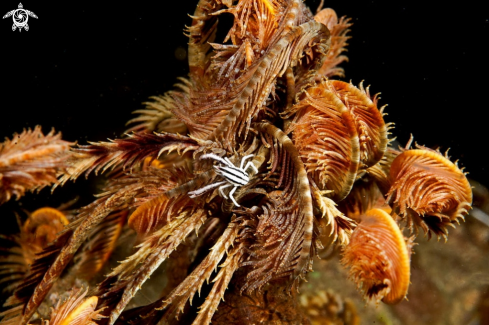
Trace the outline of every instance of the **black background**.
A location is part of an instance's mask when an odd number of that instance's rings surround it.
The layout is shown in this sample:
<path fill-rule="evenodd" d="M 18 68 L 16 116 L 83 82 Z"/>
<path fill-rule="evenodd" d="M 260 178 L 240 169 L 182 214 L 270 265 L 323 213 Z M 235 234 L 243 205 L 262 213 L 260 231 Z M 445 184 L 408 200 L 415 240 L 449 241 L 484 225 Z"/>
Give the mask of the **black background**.
<path fill-rule="evenodd" d="M 197 1 L 172 1 L 120 3 L 97 5 L 68 2 L 60 3 L 23 0 L 24 9 L 32 10 L 39 18 L 29 18 L 30 31 L 11 31 L 12 18 L 0 20 L 1 85 L 0 92 L 0 137 L 11 137 L 13 133 L 40 124 L 47 133 L 52 127 L 62 132 L 65 139 L 82 143 L 119 137 L 126 128 L 125 123 L 134 116 L 131 112 L 140 108 L 150 95 L 161 94 L 172 87 L 177 77 L 187 75 L 187 62 L 174 54 L 186 48 L 187 41 L 182 29 L 192 21 L 187 15 L 192 13 Z M 441 1 L 439 6 L 415 1 L 326 1 L 325 6 L 334 8 L 340 16 L 352 17 L 351 37 L 348 49 L 349 62 L 344 64 L 346 80 L 358 84 L 363 79 L 373 93 L 382 92 L 380 104 L 388 104 L 386 121 L 395 122 L 396 128 L 391 132 L 404 145 L 412 132 L 418 143 L 444 151 L 449 148 L 452 160 L 459 159 L 472 178 L 489 186 L 487 130 L 489 55 L 489 12 L 474 1 L 466 1 L 455 7 Z M 0 3 L 0 16 L 17 7 L 18 1 L 5 0 Z M 21 201 L 37 200 L 32 206 L 49 205 L 50 195 L 45 195 L 42 200 L 28 196 Z M 55 191 L 54 195 L 64 201 L 74 194 L 64 196 L 69 187 Z M 309 1 L 305 2 L 315 11 L 319 1 Z"/>

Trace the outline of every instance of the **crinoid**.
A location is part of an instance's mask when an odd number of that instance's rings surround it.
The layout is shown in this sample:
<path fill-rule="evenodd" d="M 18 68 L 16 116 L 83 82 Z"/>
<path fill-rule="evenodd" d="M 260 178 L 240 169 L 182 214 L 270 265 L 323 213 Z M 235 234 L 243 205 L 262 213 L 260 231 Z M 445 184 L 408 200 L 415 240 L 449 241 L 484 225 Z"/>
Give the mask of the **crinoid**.
<path fill-rule="evenodd" d="M 52 243 L 39 254 L 22 283 L 6 303 L 10 309 L 3 313 L 5 323 L 27 324 L 53 287 L 66 293 L 77 278 L 90 285 L 89 299 L 80 303 L 85 294 L 75 290 L 68 302 L 57 306 L 68 316 L 88 306 L 86 322 L 137 324 L 176 323 L 178 316 L 183 323 L 204 324 L 276 323 L 295 324 L 307 322 L 296 297 L 299 284 L 312 269 L 314 255 L 325 246 L 338 245 L 344 249 L 343 263 L 367 298 L 396 304 L 406 296 L 410 277 L 409 268 L 412 240 L 405 238 L 399 225 L 405 222 L 413 233 L 419 226 L 428 233 L 446 237 L 446 227 L 455 225 L 467 212 L 471 203 L 471 193 L 464 173 L 439 152 L 426 149 L 397 151 L 388 146 L 390 124 L 383 121 L 383 108 L 378 107 L 378 96 L 370 94 L 368 87 L 331 79 L 344 73 L 338 65 L 347 58 L 343 55 L 348 38 L 349 19 L 338 18 L 332 9 L 324 9 L 314 16 L 301 0 L 200 0 L 186 32 L 189 38 L 189 76 L 181 78 L 175 89 L 157 97 L 131 121 L 131 131 L 126 137 L 108 142 L 94 142 L 73 148 L 68 163 L 59 180 L 61 184 L 92 172 L 107 174 L 108 180 L 94 202 L 82 208 Z M 126 223 L 136 238 L 133 251 L 102 280 L 91 275 L 102 270 Z M 167 272 L 162 296 L 147 305 L 128 305 L 139 290 L 164 262 Z M 222 43 L 215 43 L 217 30 L 221 31 L 220 15 L 233 15 L 234 21 Z M 198 312 L 191 304 L 195 294 L 202 291 Z M 58 321 L 62 315 L 58 310 L 52 317 Z M 40 312 L 35 317 L 50 317 Z"/>
<path fill-rule="evenodd" d="M 63 171 L 66 167 L 65 162 L 70 155 L 69 149 L 72 144 L 61 139 L 61 133 L 55 134 L 54 129 L 45 136 L 42 132 L 39 126 L 32 130 L 25 130 L 19 134 L 14 134 L 13 138 L 0 143 L 0 205 L 14 197 L 18 199 L 23 196 L 26 192 L 39 190 L 45 187 L 57 182 L 57 178 Z"/>

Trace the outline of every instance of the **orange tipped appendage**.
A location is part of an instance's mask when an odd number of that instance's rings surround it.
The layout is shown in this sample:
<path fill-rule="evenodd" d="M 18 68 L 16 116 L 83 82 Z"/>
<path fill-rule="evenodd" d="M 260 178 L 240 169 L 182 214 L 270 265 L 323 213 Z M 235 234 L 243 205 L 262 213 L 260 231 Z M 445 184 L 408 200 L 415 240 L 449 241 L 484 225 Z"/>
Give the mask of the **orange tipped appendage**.
<path fill-rule="evenodd" d="M 267 8 L 271 15 L 274 16 L 276 13 L 276 11 L 272 3 L 268 0 L 262 0 L 262 2 Z"/>
<path fill-rule="evenodd" d="M 361 82 L 358 88 L 350 83 L 336 80 L 328 81 L 329 89 L 335 93 L 348 108 L 351 112 L 354 118 L 359 139 L 360 149 L 360 158 L 362 163 L 368 167 L 372 166 L 381 160 L 387 148 L 388 140 L 387 134 L 388 128 L 383 119 L 382 113 L 378 108 L 378 95 L 372 97 L 369 92 L 369 87 L 365 88 Z"/>
<path fill-rule="evenodd" d="M 162 218 L 165 217 L 165 212 L 168 207 L 169 202 L 168 198 L 165 193 L 155 198 L 146 202 L 138 207 L 131 215 L 128 220 L 128 225 L 137 232 L 139 236 L 145 235 L 151 232 L 157 228 L 157 226 L 161 226 L 162 222 L 168 222 L 169 220 L 167 216 L 163 221 Z"/>
<path fill-rule="evenodd" d="M 44 239 L 41 247 L 42 247 L 54 240 L 56 238 L 56 234 L 63 229 L 65 225 L 69 223 L 64 214 L 60 211 L 56 209 L 48 207 L 44 207 L 36 210 L 32 213 L 23 226 L 24 232 L 29 233 L 33 233 L 37 241 Z M 44 228 L 49 226 L 49 230 Z"/>
<path fill-rule="evenodd" d="M 74 323 L 78 324 L 90 324 L 91 322 L 90 316 L 94 311 L 97 305 L 98 301 L 98 297 L 94 296 L 88 298 L 77 307 L 69 313 L 66 317 L 59 325 L 69 325 Z"/>
<path fill-rule="evenodd" d="M 350 269 L 350 278 L 356 282 L 358 289 L 362 291 L 366 298 L 390 304 L 395 304 L 401 301 L 407 294 L 410 280 L 410 270 L 411 240 L 406 241 L 397 224 L 388 213 L 380 209 L 371 209 L 361 217 L 361 221 L 352 234 L 350 244 L 345 247 L 343 253 L 342 264 Z"/>
<path fill-rule="evenodd" d="M 83 288 L 74 288 L 66 300 L 62 304 L 60 300 L 52 312 L 49 322 L 50 325 L 93 325 L 98 323 L 96 321 L 106 318 L 100 314 L 103 309 L 95 310 L 98 303 L 98 296 L 92 296 L 85 299 L 88 289 L 83 290 Z"/>
<path fill-rule="evenodd" d="M 304 162 L 308 174 L 321 190 L 333 191 L 332 196 L 338 201 L 344 199 L 353 185 L 359 164 L 360 154 L 360 148 L 358 135 L 353 114 L 330 88 L 329 82 L 325 81 L 317 86 L 309 88 L 305 93 L 304 98 L 290 110 L 298 112 L 292 125 L 293 140 Z"/>
<path fill-rule="evenodd" d="M 33 212 L 22 226 L 20 238 L 20 242 L 23 249 L 27 264 L 31 264 L 35 258 L 35 254 L 39 253 L 44 247 L 56 239 L 57 234 L 69 223 L 64 214 L 60 211 L 56 209 L 48 207 L 44 207 Z"/>
<path fill-rule="evenodd" d="M 448 158 L 437 151 L 419 146 L 419 149 L 407 150 L 398 155 L 391 165 L 390 174 L 392 185 L 387 196 L 387 200 L 397 214 L 406 219 L 411 230 L 414 226 L 421 228 L 430 235 L 433 231 L 438 237 L 442 236 L 446 239 L 448 226 L 453 226 L 468 213 L 472 202 L 472 191 L 470 185 L 463 172 L 458 167 L 456 163 L 452 163 Z"/>
<path fill-rule="evenodd" d="M 308 174 L 321 190 L 328 190 L 333 191 L 332 197 L 337 201 L 344 199 L 351 190 L 359 168 L 374 166 L 383 157 L 388 143 L 387 132 L 388 128 L 383 119 L 382 114 L 377 107 L 377 97 L 371 98 L 368 89 L 364 89 L 362 85 L 358 88 L 348 83 L 334 80 L 326 80 L 315 86 L 307 89 L 298 103 L 282 115 L 286 117 L 294 112 L 296 115 L 291 127 L 294 142 L 304 162 Z"/>

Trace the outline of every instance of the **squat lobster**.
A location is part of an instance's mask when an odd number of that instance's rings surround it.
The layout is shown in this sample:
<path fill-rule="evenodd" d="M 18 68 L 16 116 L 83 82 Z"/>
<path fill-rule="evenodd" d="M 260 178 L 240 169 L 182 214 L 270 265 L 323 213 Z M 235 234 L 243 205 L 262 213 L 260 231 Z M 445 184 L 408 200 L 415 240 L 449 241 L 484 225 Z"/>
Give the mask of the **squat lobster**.
<path fill-rule="evenodd" d="M 224 165 L 215 165 L 214 167 L 217 173 L 225 179 L 224 181 L 217 182 L 188 193 L 190 198 L 194 198 L 208 191 L 209 190 L 219 186 L 219 191 L 222 197 L 228 199 L 228 196 L 222 190 L 233 185 L 235 187 L 229 192 L 229 196 L 235 205 L 240 208 L 240 206 L 236 201 L 233 196 L 234 193 L 238 187 L 246 185 L 249 181 L 249 175 L 246 171 L 250 166 L 258 173 L 257 169 L 251 161 L 248 162 L 244 168 L 243 167 L 245 161 L 254 155 L 250 155 L 244 156 L 241 160 L 240 167 L 236 167 L 227 157 L 223 158 L 211 153 L 200 156 L 200 159 L 213 159 L 222 163 Z"/>

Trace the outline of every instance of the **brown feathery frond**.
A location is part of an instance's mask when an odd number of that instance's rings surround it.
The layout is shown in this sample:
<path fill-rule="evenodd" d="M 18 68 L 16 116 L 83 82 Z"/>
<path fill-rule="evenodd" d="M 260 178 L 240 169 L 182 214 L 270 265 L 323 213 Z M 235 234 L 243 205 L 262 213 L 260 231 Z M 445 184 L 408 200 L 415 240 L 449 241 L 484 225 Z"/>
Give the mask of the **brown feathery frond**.
<path fill-rule="evenodd" d="M 139 236 L 143 237 L 156 229 L 160 226 L 169 222 L 171 217 L 171 212 L 173 209 L 175 213 L 179 213 L 182 208 L 192 203 L 192 200 L 187 196 L 179 196 L 179 198 L 173 200 L 167 196 L 167 192 L 151 200 L 146 202 L 137 208 L 131 215 L 128 222 L 129 226 L 135 230 Z"/>
<path fill-rule="evenodd" d="M 235 96 L 234 94 L 241 89 L 242 84 L 227 90 L 223 88 L 219 89 L 209 89 L 211 90 L 200 89 L 196 84 L 188 94 L 182 93 L 173 93 L 173 98 L 175 102 L 175 108 L 174 113 L 176 117 L 186 124 L 190 137 L 197 139 L 207 139 L 209 134 L 211 134 L 215 128 L 225 116 L 229 108 L 228 106 L 232 105 Z"/>
<path fill-rule="evenodd" d="M 141 166 L 141 170 L 146 170 L 150 168 L 165 169 L 173 169 L 174 167 L 179 168 L 185 168 L 189 165 L 192 154 L 188 153 L 181 155 L 176 152 L 172 152 L 163 156 L 160 156 L 156 161 L 153 157 L 148 157 L 143 161 Z"/>
<path fill-rule="evenodd" d="M 16 304 L 16 306 L 15 307 L 11 307 L 5 303 L 2 307 L 8 307 L 8 309 L 0 313 L 1 323 L 3 325 L 17 325 L 20 323 L 22 312 L 22 310 L 24 306 L 21 304 Z"/>
<path fill-rule="evenodd" d="M 224 294 L 229 284 L 234 273 L 238 268 L 240 264 L 240 261 L 244 253 L 242 248 L 238 246 L 234 248 L 228 254 L 225 261 L 220 266 L 220 271 L 212 281 L 214 284 L 203 305 L 199 307 L 199 311 L 197 316 L 192 325 L 203 325 L 210 324 L 213 316 L 221 299 L 224 300 Z"/>
<path fill-rule="evenodd" d="M 296 202 L 292 203 L 288 202 L 283 191 L 274 191 L 269 194 L 269 199 L 262 203 L 262 214 L 250 215 L 247 219 L 245 214 L 241 218 L 248 228 L 247 236 L 241 236 L 240 241 L 246 242 L 247 252 L 247 258 L 239 265 L 247 270 L 247 274 L 240 288 L 240 292 L 246 292 L 246 294 L 250 294 L 256 290 L 261 291 L 266 284 L 279 279 L 288 280 L 294 272 L 299 259 L 301 255 L 302 242 L 302 235 L 304 228 L 301 224 L 301 219 L 300 208 Z M 288 208 L 280 208 L 285 205 Z"/>
<path fill-rule="evenodd" d="M 246 138 L 252 119 L 256 117 L 259 111 L 264 109 L 263 105 L 269 96 L 278 75 L 282 75 L 287 66 L 296 64 L 306 46 L 313 40 L 317 41 L 317 52 L 322 54 L 318 55 L 315 61 L 318 69 L 327 50 L 329 35 L 327 29 L 321 24 L 311 21 L 295 28 L 271 46 L 264 56 L 254 62 L 230 87 L 209 90 L 191 91 L 189 96 L 179 93 L 175 94 L 176 108 L 174 112 L 176 116 L 186 123 L 192 136 L 201 139 L 215 139 L 223 137 L 227 140 L 227 147 L 231 148 L 236 142 L 236 137 L 242 135 Z M 208 99 L 202 103 L 202 98 Z"/>
<path fill-rule="evenodd" d="M 125 168 L 131 168 L 140 163 L 147 157 L 151 157 L 155 159 L 164 152 L 168 152 L 175 151 L 184 153 L 188 151 L 192 151 L 199 148 L 196 141 L 188 137 L 175 134 L 165 133 L 157 133 L 153 134 L 143 132 L 130 134 L 127 138 L 113 140 L 110 142 L 104 142 L 92 143 L 89 145 L 80 145 L 76 148 L 72 149 L 73 153 L 66 173 L 60 179 L 60 183 L 62 184 L 69 180 L 73 180 L 79 177 L 84 172 L 86 176 L 93 171 L 96 173 L 103 172 L 121 165 Z"/>
<path fill-rule="evenodd" d="M 222 49 L 226 52 L 235 53 L 229 55 L 221 53 L 214 54 L 214 61 L 204 55 L 204 47 L 202 43 L 202 35 L 209 39 L 214 37 L 215 24 L 211 26 L 212 16 L 218 14 L 220 6 L 210 5 L 205 1 L 198 6 L 190 31 L 189 59 L 191 68 L 201 72 L 190 80 L 191 90 L 189 95 L 176 92 L 174 100 L 176 104 L 175 115 L 187 125 L 192 136 L 201 139 L 214 139 L 224 137 L 227 141 L 229 150 L 235 143 L 236 132 L 246 138 L 253 118 L 260 118 L 256 115 L 264 109 L 264 104 L 274 87 L 277 76 L 282 75 L 288 66 L 295 66 L 303 56 L 303 51 L 308 51 L 312 57 L 311 71 L 317 70 L 321 65 L 328 49 L 329 35 L 327 29 L 321 24 L 304 19 L 303 12 L 305 7 L 300 1 L 294 0 L 289 3 L 285 12 L 281 15 L 280 26 L 275 34 L 275 38 L 267 48 L 256 53 L 254 61 L 244 70 L 237 68 L 245 57 L 250 57 L 250 50 L 246 48 L 246 44 L 255 42 L 254 38 L 243 43 L 243 49 L 236 51 L 229 46 L 215 45 L 216 49 Z M 243 1 L 237 4 L 236 10 L 250 7 L 256 10 L 260 8 L 268 12 L 279 13 L 280 2 L 267 0 L 267 6 L 254 1 Z M 223 73 L 222 69 L 226 70 L 226 83 L 220 86 L 207 86 Z M 202 62 L 207 58 L 214 72 L 208 70 L 204 77 L 202 73 L 205 66 Z M 246 28 L 255 28 L 250 25 L 242 25 Z M 243 13 L 248 21 L 246 9 Z M 235 23 L 241 26 L 238 19 Z M 222 58 L 228 58 L 224 62 Z M 309 79 L 313 77 L 311 72 Z M 233 56 L 238 55 L 241 59 Z"/>
<path fill-rule="evenodd" d="M 57 177 L 67 168 L 66 161 L 71 155 L 69 148 L 74 144 L 61 139 L 61 133 L 55 134 L 54 128 L 47 135 L 43 135 L 40 125 L 33 129 L 24 130 L 21 134 L 14 134 L 12 140 L 6 139 L 0 146 L 0 204 L 4 203 L 14 196 L 18 199 L 28 191 L 40 190 L 44 187 L 57 183 Z"/>
<path fill-rule="evenodd" d="M 345 246 L 343 253 L 342 264 L 350 269 L 350 278 L 357 284 L 357 288 L 362 291 L 366 298 L 391 304 L 395 304 L 404 299 L 407 293 L 410 281 L 410 260 L 412 244 L 412 239 L 405 239 L 396 223 L 388 213 L 379 209 L 371 209 L 360 217 L 361 221 L 353 233 L 349 245 Z"/>
<path fill-rule="evenodd" d="M 89 280 L 95 276 L 101 270 L 108 260 L 115 248 L 118 239 L 126 222 L 128 211 L 123 210 L 115 213 L 109 214 L 93 231 L 89 239 L 80 250 L 81 252 L 75 258 L 75 264 L 73 272 L 77 277 Z"/>
<path fill-rule="evenodd" d="M 287 9 L 287 2 L 280 0 L 244 0 L 231 7 L 214 12 L 213 15 L 220 15 L 224 13 L 231 13 L 234 17 L 234 22 L 233 26 L 229 31 L 223 42 L 231 41 L 231 45 L 211 44 L 215 51 L 208 72 L 209 76 L 211 71 L 217 71 L 211 76 L 222 86 L 232 83 L 244 73 L 246 69 L 262 57 L 272 42 L 275 42 L 277 37 L 281 33 L 277 31 L 284 28 L 283 20 L 285 16 L 284 14 Z"/>
<path fill-rule="evenodd" d="M 235 5 L 228 9 L 221 10 L 214 13 L 216 15 L 226 12 L 231 13 L 234 17 L 234 22 L 232 27 L 222 43 L 226 43 L 229 39 L 235 45 L 242 45 L 248 42 L 254 52 L 261 56 L 260 52 L 268 47 L 271 40 L 277 33 L 278 28 L 283 25 L 281 20 L 285 19 L 286 15 L 284 15 L 287 9 L 287 2 L 282 0 L 247 0 L 240 1 Z"/>
<path fill-rule="evenodd" d="M 361 85 L 359 90 L 350 84 L 339 81 L 325 80 L 316 86 L 308 88 L 302 95 L 300 101 L 281 115 L 286 119 L 296 114 L 287 132 L 292 132 L 294 140 L 308 171 L 309 175 L 322 191 L 334 191 L 330 195 L 336 200 L 340 201 L 349 193 L 355 181 L 360 161 L 367 167 L 378 162 L 383 156 L 388 144 L 387 129 L 381 114 L 376 105 L 376 97 L 372 102 L 368 93 Z"/>
<path fill-rule="evenodd" d="M 253 118 L 261 108 L 262 103 L 267 99 L 270 93 L 272 85 L 275 81 L 275 76 L 280 76 L 285 72 L 285 68 L 297 61 L 306 45 L 313 40 L 318 40 L 318 52 L 323 53 L 327 52 L 329 38 L 329 34 L 327 30 L 323 25 L 313 21 L 309 21 L 308 23 L 295 27 L 287 34 L 275 43 L 271 49 L 252 67 L 249 70 L 254 72 L 246 80 L 246 85 L 237 97 L 235 103 L 225 118 L 217 127 L 209 137 L 209 139 L 220 139 L 221 137 L 229 141 L 230 146 L 234 145 L 236 135 L 241 135 L 244 129 L 244 137 L 246 138 L 247 133 Z M 324 56 L 318 56 L 318 64 L 321 66 Z"/>
<path fill-rule="evenodd" d="M 230 249 L 238 235 L 238 225 L 235 223 L 230 223 L 224 232 L 219 238 L 211 249 L 209 253 L 195 269 L 189 274 L 185 280 L 166 297 L 164 297 L 145 307 L 134 316 L 128 319 L 122 315 L 121 319 L 127 323 L 141 318 L 145 321 L 152 324 L 160 319 L 164 322 L 172 320 L 182 312 L 187 302 L 191 302 L 196 293 L 201 290 L 202 285 L 207 281 L 217 268 L 224 256 Z M 235 263 L 229 262 L 233 265 Z"/>
<path fill-rule="evenodd" d="M 224 45 L 212 43 L 211 45 L 215 53 L 210 69 L 218 71 L 215 77 L 219 83 L 219 86 L 223 87 L 228 83 L 233 83 L 255 60 L 255 54 L 250 48 L 251 46 L 249 41 L 245 39 L 245 43 L 240 46 L 234 45 Z"/>
<path fill-rule="evenodd" d="M 294 142 L 303 160 L 309 176 L 316 184 L 320 190 L 333 191 L 330 195 L 338 201 L 344 198 L 349 192 L 353 184 L 359 166 L 360 152 L 359 138 L 352 113 L 336 95 L 328 89 L 328 85 L 326 81 L 315 87 L 309 88 L 304 94 L 304 98 L 288 112 L 284 112 L 285 116 L 296 114 L 288 132 L 292 132 Z"/>
<path fill-rule="evenodd" d="M 82 218 L 91 213 L 90 211 L 98 205 L 102 205 L 105 200 L 113 200 L 110 197 L 117 193 L 121 195 L 130 195 L 131 191 L 134 196 L 133 200 L 127 202 L 127 206 L 132 209 L 136 209 L 130 216 L 128 223 L 133 228 L 141 235 L 152 232 L 156 227 L 161 225 L 166 219 L 164 218 L 158 218 L 158 214 L 153 214 L 153 202 L 161 197 L 162 193 L 176 193 L 175 195 L 181 194 L 178 188 L 190 186 L 188 180 L 191 174 L 188 166 L 184 165 L 179 167 L 163 169 L 148 166 L 139 171 L 131 173 L 117 179 L 113 180 L 107 184 L 102 193 L 97 195 L 101 198 L 94 203 L 84 208 L 78 218 Z M 117 236 L 125 222 L 126 218 L 123 214 L 127 214 L 127 209 L 110 214 L 94 231 L 95 234 L 101 231 L 107 232 L 107 226 L 114 230 L 114 237 L 111 242 L 115 241 Z M 96 235 L 87 245 L 97 249 L 95 243 L 102 243 L 109 238 L 99 237 Z M 166 212 L 171 213 L 171 208 L 176 205 L 174 204 Z M 154 218 L 149 221 L 148 218 Z M 167 194 L 171 196 L 174 194 Z"/>
<path fill-rule="evenodd" d="M 192 205 L 194 201 L 186 194 L 199 184 L 211 177 L 207 177 L 212 173 L 203 173 L 191 180 L 189 180 L 191 173 L 187 168 L 175 168 L 177 169 L 155 170 L 152 172 L 160 174 L 153 180 L 160 179 L 160 183 L 158 187 L 158 192 L 157 196 L 151 195 L 139 199 L 137 209 L 129 216 L 128 225 L 136 231 L 141 238 L 169 222 L 173 212 L 179 214 L 184 207 Z"/>
<path fill-rule="evenodd" d="M 294 225 L 294 231 L 298 234 L 300 239 L 297 238 L 296 242 L 302 242 L 300 250 L 300 255 L 298 259 L 297 264 L 294 269 L 294 275 L 296 278 L 308 272 L 311 267 L 311 245 L 313 233 L 314 218 L 312 204 L 312 199 L 310 186 L 306 171 L 298 152 L 291 139 L 282 131 L 273 125 L 266 123 L 261 123 L 254 126 L 260 131 L 268 134 L 278 141 L 283 147 L 286 152 L 290 155 L 296 174 L 294 185 L 296 186 L 297 194 L 295 199 L 300 206 L 298 220 Z M 292 247 L 288 254 L 296 251 L 296 247 Z"/>
<path fill-rule="evenodd" d="M 111 213 L 127 209 L 133 202 L 135 197 L 140 193 L 144 193 L 147 184 L 137 182 L 132 184 L 125 184 L 124 179 L 109 184 L 108 189 L 104 196 L 82 209 L 78 215 L 78 219 L 71 225 L 74 229 L 70 237 L 67 231 L 63 236 L 63 244 L 61 249 L 56 245 L 56 254 L 52 253 L 50 257 L 54 257 L 54 260 L 51 258 L 47 271 L 43 263 L 43 274 L 36 273 L 34 278 L 25 284 L 31 291 L 33 286 L 35 286 L 34 290 L 25 306 L 20 324 L 26 324 L 32 316 L 40 304 L 55 282 L 72 259 L 75 253 L 95 227 L 105 219 Z"/>
<path fill-rule="evenodd" d="M 350 25 L 352 27 L 351 18 L 341 17 L 339 21 L 335 11 L 330 8 L 326 8 L 317 13 L 314 17 L 315 20 L 327 26 L 331 34 L 331 46 L 323 66 L 318 71 L 317 78 L 324 77 L 330 78 L 335 76 L 344 77 L 344 69 L 337 66 L 345 61 L 348 61 L 348 57 L 341 54 L 346 51 L 347 42 L 350 37 L 348 35 Z"/>
<path fill-rule="evenodd" d="M 175 216 L 165 225 L 146 238 L 138 247 L 138 251 L 125 260 L 108 275 L 113 277 L 117 276 L 122 279 L 130 277 L 134 271 L 140 264 L 149 259 L 150 255 L 154 257 L 161 254 L 152 254 L 155 249 L 166 252 L 162 255 L 168 256 L 193 230 L 197 231 L 207 218 L 206 212 L 202 209 L 195 210 L 187 206 L 187 208 Z"/>
<path fill-rule="evenodd" d="M 208 85 L 204 77 L 209 56 L 210 44 L 214 41 L 215 37 L 218 18 L 211 14 L 214 12 L 222 8 L 224 0 L 218 2 L 211 0 L 199 0 L 193 15 L 191 16 L 192 20 L 192 25 L 185 28 L 185 33 L 189 38 L 188 55 L 189 69 L 191 79 L 204 83 L 204 87 Z M 226 6 L 231 7 L 230 3 Z"/>
<path fill-rule="evenodd" d="M 98 302 L 98 297 L 92 296 L 84 299 L 88 291 L 88 287 L 85 290 L 82 288 L 74 288 L 65 302 L 59 301 L 57 305 L 53 310 L 49 321 L 49 325 L 96 325 L 96 321 L 100 320 L 106 316 L 101 315 L 102 309 L 95 310 Z"/>
<path fill-rule="evenodd" d="M 3 288 L 3 292 L 10 292 L 21 285 L 28 271 L 30 265 L 34 263 L 37 257 L 36 256 L 45 247 L 56 239 L 56 235 L 63 230 L 63 227 L 69 222 L 61 211 L 51 208 L 46 207 L 37 210 L 29 214 L 27 219 L 20 227 L 20 234 L 8 237 L 1 238 L 10 241 L 14 246 L 10 248 L 4 248 L 0 249 L 3 253 L 0 259 L 0 273 L 2 277 L 0 280 L 0 284 L 8 284 Z"/>
<path fill-rule="evenodd" d="M 139 116 L 128 121 L 127 124 L 136 124 L 125 132 L 128 134 L 134 132 L 138 133 L 143 131 L 150 132 L 156 132 L 161 133 L 165 132 L 177 134 L 187 134 L 187 129 L 186 125 L 176 118 L 172 112 L 175 105 L 174 100 L 171 95 L 172 91 L 171 91 L 159 96 L 153 96 L 149 98 L 154 101 L 144 102 L 147 108 L 135 110 L 132 114 L 139 114 Z M 177 84 L 183 86 L 179 87 L 185 89 L 184 84 Z"/>
<path fill-rule="evenodd" d="M 360 145 L 360 158 L 362 163 L 367 167 L 373 166 L 382 159 L 389 142 L 387 134 L 389 126 L 385 124 L 381 111 L 378 109 L 377 104 L 379 98 L 376 94 L 372 99 L 369 93 L 369 86 L 365 89 L 361 82 L 358 89 L 350 83 L 334 80 L 325 83 L 329 86 L 330 91 L 334 92 L 349 109 L 351 112 L 356 124 Z"/>
<path fill-rule="evenodd" d="M 115 307 L 111 308 L 109 324 L 113 324 L 129 302 L 144 283 L 152 274 L 156 269 L 180 244 L 193 230 L 197 231 L 207 218 L 206 212 L 202 209 L 195 211 L 188 209 L 180 213 L 166 225 L 145 240 L 139 247 L 138 251 L 123 262 L 109 274 L 108 278 L 105 282 L 113 282 L 111 278 L 118 277 L 117 285 L 109 289 L 109 292 L 117 292 L 122 291 L 120 299 Z M 103 298 L 107 299 L 108 295 L 104 293 Z M 105 286 L 102 282 L 101 289 Z"/>
<path fill-rule="evenodd" d="M 18 236 L 2 236 L 0 238 L 2 244 L 0 248 L 0 286 L 2 295 L 11 294 L 22 282 L 28 270 L 28 265 L 24 256 L 24 252 L 22 248 L 18 246 L 19 238 Z"/>
<path fill-rule="evenodd" d="M 464 173 L 458 168 L 457 164 L 450 161 L 447 156 L 443 156 L 440 152 L 418 145 L 418 149 L 406 150 L 399 154 L 392 163 L 390 171 L 392 186 L 387 196 L 387 200 L 392 207 L 394 212 L 403 218 L 406 218 L 409 227 L 413 232 L 413 226 L 420 227 L 431 237 L 431 231 L 439 238 L 443 237 L 447 241 L 448 226 L 454 227 L 467 214 L 472 202 L 472 192 L 471 187 Z"/>
<path fill-rule="evenodd" d="M 339 245 L 348 245 L 352 230 L 356 227 L 356 222 L 350 216 L 345 214 L 335 206 L 338 205 L 331 199 L 321 194 L 329 191 L 321 191 L 311 179 L 312 187 L 312 193 L 315 200 L 315 206 L 320 210 L 322 218 L 319 221 L 319 227 L 324 230 L 321 234 L 321 237 L 328 237 L 327 242 L 336 243 Z"/>
<path fill-rule="evenodd" d="M 8 298 L 3 307 L 9 308 L 0 315 L 1 318 L 3 315 L 2 324 L 10 324 L 14 325 L 22 323 L 23 313 L 27 302 L 33 297 L 38 298 L 39 296 L 36 291 L 36 287 L 42 280 L 46 273 L 57 258 L 60 252 L 68 241 L 73 231 L 69 228 L 60 233 L 56 239 L 42 250 L 36 257 L 33 263 L 29 268 L 27 275 L 24 278 L 21 284 L 17 287 L 12 296 Z M 49 289 L 44 292 L 43 289 L 39 302 L 40 303 Z M 31 314 L 28 319 L 32 316 Z"/>

